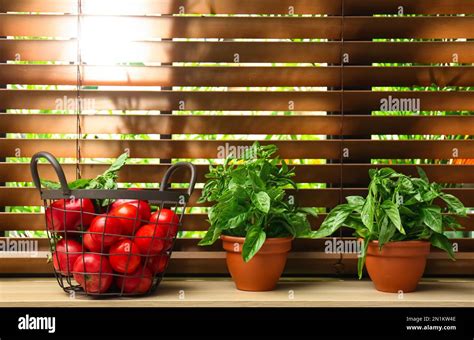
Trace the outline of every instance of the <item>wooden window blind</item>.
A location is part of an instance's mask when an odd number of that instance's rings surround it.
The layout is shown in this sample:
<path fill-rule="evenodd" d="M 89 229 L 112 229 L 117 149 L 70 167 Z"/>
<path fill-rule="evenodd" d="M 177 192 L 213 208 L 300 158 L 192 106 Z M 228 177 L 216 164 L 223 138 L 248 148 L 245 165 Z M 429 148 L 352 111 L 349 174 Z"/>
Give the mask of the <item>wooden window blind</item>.
<path fill-rule="evenodd" d="M 0 0 L 0 208 L 0 230 L 7 236 L 31 236 L 45 227 L 39 196 L 31 184 L 28 161 L 35 152 L 46 150 L 62 158 L 68 180 L 76 177 L 77 145 L 81 156 L 80 169 L 83 177 L 93 177 L 105 170 L 105 161 L 129 149 L 133 162 L 121 172 L 120 183 L 157 183 L 167 166 L 159 160 L 195 159 L 201 184 L 208 167 L 206 159 L 216 163 L 220 146 L 250 146 L 253 140 L 277 144 L 281 156 L 294 164 L 301 189 L 294 193 L 299 205 L 322 208 L 320 216 L 311 222 L 316 230 L 328 210 L 344 200 L 345 195 L 365 194 L 369 168 L 388 165 L 405 173 L 416 174 L 415 165 L 421 165 L 432 180 L 443 184 L 469 207 L 474 207 L 474 94 L 474 2 L 469 0 L 101 0 Z M 290 274 L 355 274 L 357 258 L 355 254 L 327 254 L 325 240 L 295 240 L 285 273 Z M 169 272 L 176 274 L 222 274 L 227 272 L 221 245 L 200 248 L 196 237 L 179 238 Z M 458 247 L 457 262 L 451 262 L 444 253 L 433 250 L 428 260 L 427 275 L 473 275 L 474 271 L 473 218 L 463 219 L 464 231 L 450 235 Z M 39 238 L 40 257 L 6 256 L 0 260 L 0 273 L 46 273 L 52 270 L 46 259 L 47 241 Z M 185 217 L 184 230 L 191 233 L 207 229 L 205 210 L 193 208 Z M 54 180 L 53 169 L 40 165 L 42 175 Z M 191 199 L 191 207 L 203 208 L 195 202 L 201 193 L 198 189 Z M 349 230 L 334 237 L 350 240 Z"/>

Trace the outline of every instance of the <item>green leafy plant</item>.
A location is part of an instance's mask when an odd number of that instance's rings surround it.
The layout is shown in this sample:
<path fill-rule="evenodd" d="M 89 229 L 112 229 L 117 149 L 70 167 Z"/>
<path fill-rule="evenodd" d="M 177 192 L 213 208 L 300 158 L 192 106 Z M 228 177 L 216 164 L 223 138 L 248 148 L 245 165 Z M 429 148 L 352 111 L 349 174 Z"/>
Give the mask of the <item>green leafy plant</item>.
<path fill-rule="evenodd" d="M 93 179 L 86 179 L 82 178 L 68 183 L 69 188 L 73 190 L 82 189 L 96 189 L 113 190 L 118 188 L 117 182 L 118 176 L 118 171 L 125 165 L 128 158 L 128 154 L 126 153 L 121 154 L 104 173 L 99 175 Z M 57 182 L 42 179 L 41 182 L 43 186 L 49 189 L 55 190 L 60 189 L 61 185 Z M 100 200 L 99 205 L 102 206 L 106 206 L 111 203 L 109 199 L 103 199 L 105 200 Z"/>
<path fill-rule="evenodd" d="M 278 149 L 275 145 L 262 146 L 256 143 L 237 157 L 232 156 L 227 157 L 223 165 L 210 166 L 210 172 L 205 176 L 208 180 L 204 187 L 200 202 L 214 202 L 208 213 L 210 227 L 199 245 L 211 245 L 222 235 L 245 237 L 242 253 L 244 261 L 248 262 L 259 250 L 267 238 L 290 237 L 312 237 L 311 230 L 307 217 L 308 214 L 317 215 L 313 209 L 299 208 L 292 204 L 284 188 L 291 187 L 296 189 L 296 185 L 292 178 L 295 174 L 293 169 L 289 168 L 285 161 L 273 156 Z"/>
<path fill-rule="evenodd" d="M 390 168 L 383 168 L 379 169 L 370 169 L 369 174 L 371 180 L 368 189 L 368 194 L 365 198 L 360 196 L 350 196 L 346 198 L 347 202 L 336 207 L 329 213 L 318 231 L 314 232 L 315 237 L 327 237 L 343 226 L 355 230 L 355 235 L 363 239 L 363 244 L 358 264 L 358 273 L 360 279 L 365 261 L 367 248 L 370 241 L 377 241 L 381 250 L 386 242 L 394 241 L 417 240 L 428 240 L 434 246 L 446 251 L 454 261 L 454 254 L 452 246 L 449 240 L 443 233 L 447 228 L 454 230 L 462 228 L 454 216 L 467 216 L 467 210 L 458 198 L 450 194 L 444 193 L 441 186 L 436 183 L 430 183 L 424 171 L 418 167 L 419 178 L 414 178 L 397 172 Z M 436 204 L 435 199 L 443 200 L 447 205 L 443 207 Z"/>

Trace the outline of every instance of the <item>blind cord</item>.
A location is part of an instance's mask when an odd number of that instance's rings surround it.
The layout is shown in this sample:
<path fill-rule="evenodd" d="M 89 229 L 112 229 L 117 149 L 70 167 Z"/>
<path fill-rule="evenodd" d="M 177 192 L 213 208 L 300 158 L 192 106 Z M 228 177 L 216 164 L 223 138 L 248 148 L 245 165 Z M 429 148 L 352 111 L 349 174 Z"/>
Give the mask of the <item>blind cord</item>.
<path fill-rule="evenodd" d="M 344 0 L 342 0 L 341 7 L 341 53 L 340 57 L 341 69 L 341 81 L 340 104 L 340 111 L 341 109 L 340 118 L 340 164 L 339 171 L 340 169 L 339 178 L 340 182 L 339 199 L 339 204 L 342 204 L 344 199 L 344 185 L 343 181 L 344 177 L 343 175 L 344 157 L 344 50 L 344 46 L 345 14 L 345 5 Z M 339 255 L 339 258 L 335 265 L 336 270 L 338 274 L 342 274 L 344 272 L 343 253 L 342 251 Z M 343 242 L 343 230 L 339 228 L 339 237 Z"/>
<path fill-rule="evenodd" d="M 77 24 L 77 63 L 76 68 L 77 72 L 76 95 L 76 179 L 81 179 L 81 169 L 80 167 L 82 155 L 81 154 L 81 146 L 80 142 L 82 137 L 81 121 L 82 105 L 81 95 L 82 83 L 82 75 L 81 71 L 82 61 L 81 38 L 82 18 L 82 4 L 81 0 L 78 0 L 77 5 L 78 9 Z"/>

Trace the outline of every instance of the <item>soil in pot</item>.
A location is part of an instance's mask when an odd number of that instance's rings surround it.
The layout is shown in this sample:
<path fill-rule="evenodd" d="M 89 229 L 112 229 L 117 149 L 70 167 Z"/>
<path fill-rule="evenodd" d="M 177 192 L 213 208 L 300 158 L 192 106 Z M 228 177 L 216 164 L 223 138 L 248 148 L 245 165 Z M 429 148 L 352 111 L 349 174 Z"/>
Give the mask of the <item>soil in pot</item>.
<path fill-rule="evenodd" d="M 226 258 L 228 269 L 235 283 L 237 289 L 247 291 L 269 291 L 274 289 L 284 269 L 286 262 L 288 253 L 291 249 L 292 238 L 273 238 L 267 239 L 262 247 L 256 255 L 248 262 L 244 262 L 242 255 L 242 247 L 245 239 L 240 237 L 222 236 L 223 246 L 227 253 Z"/>
<path fill-rule="evenodd" d="M 370 242 L 367 252 L 366 263 L 367 271 L 377 290 L 385 292 L 397 293 L 401 291 L 405 293 L 414 291 L 423 274 L 425 268 L 427 256 L 430 251 L 430 243 L 426 241 L 408 241 L 392 242 L 386 243 L 380 252 L 377 240 Z"/>

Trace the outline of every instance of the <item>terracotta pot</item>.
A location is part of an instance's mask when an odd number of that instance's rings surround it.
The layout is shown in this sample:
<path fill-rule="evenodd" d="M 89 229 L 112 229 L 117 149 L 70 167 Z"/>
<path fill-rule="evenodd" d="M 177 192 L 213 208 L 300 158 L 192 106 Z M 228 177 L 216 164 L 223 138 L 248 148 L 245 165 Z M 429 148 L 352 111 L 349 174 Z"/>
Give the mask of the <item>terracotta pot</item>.
<path fill-rule="evenodd" d="M 226 260 L 228 269 L 235 283 L 237 289 L 247 291 L 268 291 L 274 289 L 284 269 L 286 262 L 288 253 L 291 249 L 292 238 L 273 238 L 267 239 L 257 254 L 248 262 L 244 262 L 241 252 L 245 238 L 226 236 L 221 236 L 224 248 L 227 252 Z"/>
<path fill-rule="evenodd" d="M 405 293 L 414 291 L 423 274 L 425 268 L 427 255 L 430 253 L 430 243 L 427 241 L 420 241 L 407 241 L 391 242 L 384 244 L 381 252 L 379 249 L 378 241 L 373 241 L 369 243 L 366 260 L 366 267 L 369 275 L 377 290 L 385 292 L 390 292 L 395 293 L 401 291 Z"/>

